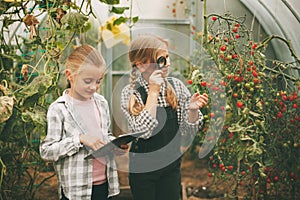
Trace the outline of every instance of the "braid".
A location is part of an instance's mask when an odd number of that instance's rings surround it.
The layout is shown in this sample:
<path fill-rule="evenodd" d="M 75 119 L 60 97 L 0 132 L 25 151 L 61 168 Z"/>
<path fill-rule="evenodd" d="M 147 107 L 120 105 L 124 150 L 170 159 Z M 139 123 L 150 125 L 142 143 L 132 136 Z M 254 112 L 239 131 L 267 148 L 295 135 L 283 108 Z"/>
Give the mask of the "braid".
<path fill-rule="evenodd" d="M 133 89 L 137 78 L 137 72 L 138 70 L 136 66 L 134 65 L 132 68 L 130 75 L 130 88 Z"/>
<path fill-rule="evenodd" d="M 138 102 L 134 94 L 132 93 L 129 99 L 128 105 L 128 109 L 131 114 L 133 115 L 137 115 L 143 110 L 144 106 L 138 103 Z M 133 92 L 134 90 L 134 88 L 137 77 L 137 72 L 138 70 L 136 66 L 134 65 L 132 68 L 132 70 L 130 76 L 130 88 Z"/>
<path fill-rule="evenodd" d="M 171 84 L 170 84 L 168 80 L 166 82 L 167 86 L 166 97 L 167 102 L 169 103 L 174 110 L 177 109 L 178 104 L 176 94 L 174 89 Z"/>

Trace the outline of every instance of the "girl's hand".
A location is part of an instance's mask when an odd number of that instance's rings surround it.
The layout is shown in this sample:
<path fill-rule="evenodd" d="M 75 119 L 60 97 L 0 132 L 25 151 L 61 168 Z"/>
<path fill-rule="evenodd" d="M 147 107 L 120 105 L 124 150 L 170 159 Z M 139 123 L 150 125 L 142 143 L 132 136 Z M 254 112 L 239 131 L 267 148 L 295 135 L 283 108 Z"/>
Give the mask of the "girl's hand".
<path fill-rule="evenodd" d="M 81 134 L 80 137 L 80 142 L 84 145 L 88 146 L 89 147 L 93 150 L 95 151 L 96 150 L 105 145 L 106 143 L 103 141 L 98 137 L 93 136 L 84 134 Z"/>
<path fill-rule="evenodd" d="M 202 94 L 196 93 L 191 97 L 190 102 L 189 109 L 192 110 L 196 110 L 203 107 L 203 106 L 207 104 L 208 100 L 208 95 L 205 93 L 201 95 Z"/>
<path fill-rule="evenodd" d="M 129 146 L 130 145 L 124 144 L 123 144 L 119 147 L 121 148 L 114 148 L 113 151 L 114 155 L 119 156 L 123 155 L 128 152 Z"/>
<path fill-rule="evenodd" d="M 159 92 L 160 90 L 161 85 L 163 84 L 164 80 L 162 76 L 162 71 L 160 70 L 155 70 L 151 75 L 149 78 L 149 90 L 154 89 Z"/>

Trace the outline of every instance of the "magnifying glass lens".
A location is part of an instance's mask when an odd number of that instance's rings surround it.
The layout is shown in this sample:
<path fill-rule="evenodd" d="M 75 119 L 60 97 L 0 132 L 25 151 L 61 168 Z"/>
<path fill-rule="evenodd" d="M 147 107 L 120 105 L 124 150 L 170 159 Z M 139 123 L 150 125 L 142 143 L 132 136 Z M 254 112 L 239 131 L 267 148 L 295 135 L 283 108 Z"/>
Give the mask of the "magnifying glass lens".
<path fill-rule="evenodd" d="M 162 56 L 157 59 L 157 64 L 159 69 L 163 68 L 166 64 L 167 61 L 165 57 Z"/>

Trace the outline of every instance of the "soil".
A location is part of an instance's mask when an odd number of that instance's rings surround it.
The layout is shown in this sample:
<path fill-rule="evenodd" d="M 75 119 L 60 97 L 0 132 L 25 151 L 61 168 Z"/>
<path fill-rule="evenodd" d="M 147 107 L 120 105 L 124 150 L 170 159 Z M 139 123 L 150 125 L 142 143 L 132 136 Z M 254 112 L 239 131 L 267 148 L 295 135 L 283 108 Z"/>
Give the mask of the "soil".
<path fill-rule="evenodd" d="M 221 196 L 224 194 L 214 192 L 217 188 L 212 183 L 212 179 L 207 176 L 208 172 L 207 167 L 207 160 L 203 159 L 204 160 L 196 159 L 198 158 L 191 159 L 189 155 L 185 155 L 182 160 L 181 170 L 182 176 L 183 200 L 222 200 Z M 53 176 L 42 185 L 37 192 L 36 199 L 43 200 L 58 200 L 57 189 L 57 180 L 55 176 Z M 121 188 L 121 194 L 117 197 L 113 200 L 128 200 L 132 199 L 128 182 L 128 173 L 119 171 L 119 177 Z M 55 172 L 45 172 L 40 174 L 43 177 L 47 177 L 53 174 Z M 121 158 L 121 160 L 117 160 L 118 165 L 127 159 Z"/>

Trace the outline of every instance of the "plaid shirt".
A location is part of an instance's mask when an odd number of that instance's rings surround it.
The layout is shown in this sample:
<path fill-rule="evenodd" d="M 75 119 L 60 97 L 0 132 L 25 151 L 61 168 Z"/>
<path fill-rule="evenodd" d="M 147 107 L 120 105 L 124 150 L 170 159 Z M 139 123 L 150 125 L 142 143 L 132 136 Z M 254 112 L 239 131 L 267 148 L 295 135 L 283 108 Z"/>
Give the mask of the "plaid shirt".
<path fill-rule="evenodd" d="M 128 121 L 130 131 L 135 132 L 146 130 L 149 130 L 140 138 L 147 139 L 150 137 L 153 130 L 158 124 L 157 119 L 153 118 L 149 112 L 144 109 L 141 111 L 139 115 L 135 116 L 130 114 L 128 110 L 128 102 L 131 94 L 135 95 L 138 101 L 142 105 L 144 105 L 142 98 L 139 92 L 135 89 L 131 89 L 129 84 L 122 90 L 121 99 L 121 108 L 125 115 Z M 193 123 L 188 122 L 188 111 L 191 95 L 189 91 L 185 85 L 178 79 L 173 77 L 169 77 L 168 79 L 172 79 L 173 83 L 178 102 L 177 112 L 180 131 L 182 135 L 192 134 L 196 134 L 203 122 L 203 115 L 199 109 L 199 116 L 197 122 Z M 166 84 L 162 85 L 158 98 L 158 107 L 165 107 L 170 105 L 167 102 L 165 94 L 166 92 Z M 147 94 L 149 90 L 149 85 L 147 81 L 140 76 L 137 81 L 141 86 L 145 88 Z"/>
<path fill-rule="evenodd" d="M 84 124 L 77 120 L 76 113 L 71 103 L 66 102 L 66 90 L 63 95 L 50 105 L 47 115 L 47 135 L 40 145 L 40 154 L 43 159 L 49 161 L 54 162 L 54 167 L 57 175 L 59 186 L 59 195 L 61 199 L 61 187 L 63 189 L 65 196 L 71 200 L 90 200 L 92 192 L 92 172 L 93 168 L 92 159 L 83 159 L 93 151 L 80 144 L 79 135 L 81 134 L 85 134 Z M 100 112 L 102 121 L 101 122 L 101 132 L 104 133 L 103 138 L 104 142 L 109 142 L 114 138 L 111 133 L 108 132 L 110 124 L 110 118 L 108 104 L 104 97 L 96 93 L 93 96 L 93 97 Z M 112 156 L 106 156 L 107 168 L 107 178 L 109 187 L 108 190 L 109 196 L 117 195 L 119 192 L 119 187 L 118 176 L 116 168 L 116 164 Z"/>

